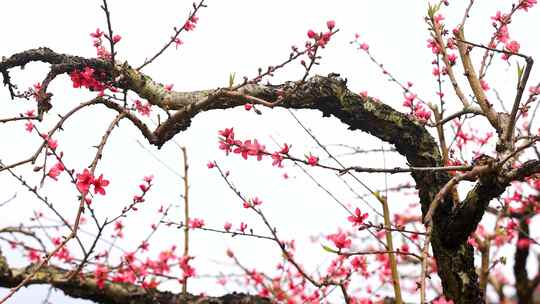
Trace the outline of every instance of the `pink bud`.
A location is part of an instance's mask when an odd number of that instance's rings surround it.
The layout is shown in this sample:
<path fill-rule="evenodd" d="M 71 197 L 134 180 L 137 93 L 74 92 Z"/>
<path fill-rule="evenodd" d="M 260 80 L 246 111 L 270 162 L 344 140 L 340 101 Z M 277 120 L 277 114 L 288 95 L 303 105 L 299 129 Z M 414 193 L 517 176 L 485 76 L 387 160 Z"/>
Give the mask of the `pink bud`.
<path fill-rule="evenodd" d="M 114 35 L 112 39 L 112 40 L 114 44 L 118 43 L 121 39 L 121 36 L 119 35 Z"/>
<path fill-rule="evenodd" d="M 332 30 L 335 26 L 335 22 L 334 20 L 331 20 L 327 21 L 327 26 L 329 30 Z"/>

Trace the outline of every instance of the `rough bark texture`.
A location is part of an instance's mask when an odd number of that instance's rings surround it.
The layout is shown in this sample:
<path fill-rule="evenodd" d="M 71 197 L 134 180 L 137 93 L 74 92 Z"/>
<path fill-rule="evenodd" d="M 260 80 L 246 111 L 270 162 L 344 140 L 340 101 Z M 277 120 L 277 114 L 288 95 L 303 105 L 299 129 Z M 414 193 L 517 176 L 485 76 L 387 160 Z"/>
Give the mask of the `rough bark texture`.
<path fill-rule="evenodd" d="M 126 115 L 150 143 L 160 147 L 178 133 L 188 128 L 192 119 L 199 113 L 204 111 L 231 108 L 246 103 L 246 95 L 271 102 L 278 100 L 279 96 L 287 96 L 278 106 L 293 109 L 310 109 L 319 110 L 323 116 L 335 116 L 352 129 L 366 132 L 395 146 L 397 151 L 406 158 L 410 165 L 416 167 L 435 167 L 444 165 L 436 143 L 426 128 L 399 112 L 379 101 L 355 94 L 348 90 L 345 81 L 336 75 L 325 77 L 315 76 L 302 83 L 290 82 L 280 85 L 266 85 L 248 84 L 231 93 L 226 89 L 186 92 L 169 92 L 149 77 L 133 69 L 126 64 L 118 64 L 113 68 L 108 62 L 60 54 L 45 48 L 40 48 L 17 54 L 0 62 L 0 71 L 6 76 L 8 69 L 34 61 L 48 62 L 57 71 L 67 72 L 89 66 L 103 72 L 104 78 L 115 76 L 108 81 L 116 87 L 132 91 L 156 106 L 168 111 L 174 110 L 169 118 L 152 131 L 133 115 Z M 491 199 L 499 196 L 509 184 L 511 179 L 518 179 L 538 171 L 540 166 L 536 161 L 525 168 L 514 170 L 504 175 L 497 172 L 481 178 L 463 201 L 455 206 L 450 196 L 445 197 L 436 211 L 433 220 L 432 248 L 438 265 L 438 273 L 441 279 L 445 296 L 457 304 L 484 303 L 484 297 L 479 286 L 474 264 L 473 248 L 467 244 L 467 238 L 475 230 Z M 112 285 L 101 291 L 95 288 L 95 283 L 83 282 L 63 282 L 49 279 L 44 273 L 40 282 L 48 282 L 74 296 L 86 298 L 105 303 L 150 303 L 147 294 L 140 290 L 130 295 L 128 286 Z M 435 196 L 451 178 L 447 171 L 416 171 L 411 174 L 416 183 L 424 216 Z M 257 303 L 263 303 L 267 300 L 241 295 L 230 296 L 198 303 Z M 12 286 L 21 276 L 6 275 L 5 268 L 0 279 L 0 286 Z M 101 103 L 118 112 L 126 111 L 119 105 L 105 99 L 97 99 L 95 103 Z M 158 301 L 153 303 L 170 303 L 175 296 L 167 293 L 156 293 Z M 39 95 L 50 101 L 50 94 L 45 94 L 46 87 Z"/>

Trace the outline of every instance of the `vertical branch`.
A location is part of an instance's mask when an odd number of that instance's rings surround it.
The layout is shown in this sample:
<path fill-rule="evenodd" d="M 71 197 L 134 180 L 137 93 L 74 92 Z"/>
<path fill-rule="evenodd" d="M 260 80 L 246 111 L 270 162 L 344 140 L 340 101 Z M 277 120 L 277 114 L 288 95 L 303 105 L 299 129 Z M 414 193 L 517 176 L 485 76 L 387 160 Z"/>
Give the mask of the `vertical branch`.
<path fill-rule="evenodd" d="M 515 287 L 519 303 L 531 303 L 533 291 L 529 277 L 527 266 L 526 266 L 528 257 L 530 253 L 529 238 L 530 229 L 526 215 L 522 215 L 519 219 L 519 227 L 518 238 L 516 244 L 516 249 L 514 257 L 514 263 L 513 270 L 515 278 Z"/>
<path fill-rule="evenodd" d="M 432 233 L 432 223 L 431 221 L 427 223 L 425 240 L 424 241 L 422 252 L 421 266 L 420 289 L 420 298 L 421 296 L 420 303 L 422 304 L 426 304 L 426 286 L 427 266 L 427 262 L 429 254 L 429 246 Z"/>
<path fill-rule="evenodd" d="M 108 39 L 110 43 L 111 59 L 111 63 L 114 68 L 115 62 L 115 53 L 114 46 L 115 44 L 113 38 L 113 33 L 110 15 L 110 12 L 108 8 L 107 1 L 103 0 L 103 4 L 101 7 L 103 10 L 106 16 L 107 23 L 108 29 L 108 34 L 107 41 Z"/>
<path fill-rule="evenodd" d="M 490 267 L 490 256 L 491 240 L 487 238 L 484 241 L 479 244 L 480 245 L 481 259 L 481 265 L 479 273 L 479 285 L 481 290 L 485 295 L 487 286 Z"/>
<path fill-rule="evenodd" d="M 395 303 L 399 304 L 403 303 L 400 286 L 399 275 L 397 268 L 397 261 L 394 252 L 393 242 L 392 235 L 389 210 L 387 200 L 386 198 L 379 195 L 377 197 L 383 206 L 384 223 L 386 230 L 386 246 L 389 253 L 390 264 L 392 273 L 392 282 L 394 290 L 395 296 Z"/>
<path fill-rule="evenodd" d="M 183 176 L 184 184 L 184 242 L 184 250 L 183 254 L 186 258 L 189 253 L 189 196 L 188 169 L 188 165 L 187 152 L 185 146 L 181 147 L 184 164 L 184 178 Z M 187 291 L 187 282 L 188 278 L 186 276 L 184 279 L 184 283 L 182 287 L 182 294 L 186 297 Z"/>
<path fill-rule="evenodd" d="M 465 40 L 464 36 L 463 27 L 454 33 L 457 41 L 458 50 L 460 55 L 463 66 L 468 82 L 479 105 L 482 110 L 488 119 L 490 123 L 497 131 L 501 131 L 501 127 L 498 119 L 497 114 L 491 105 L 488 101 L 486 96 L 483 90 L 479 79 L 474 68 L 467 45 L 463 41 Z"/>
<path fill-rule="evenodd" d="M 515 99 L 510 116 L 510 119 L 505 134 L 506 138 L 502 139 L 510 143 L 513 138 L 514 129 L 517 118 L 518 111 L 521 104 L 521 99 L 531 72 L 534 61 L 533 61 L 532 57 L 526 57 L 526 66 L 525 70 L 523 74 L 518 81 L 517 93 Z"/>
<path fill-rule="evenodd" d="M 439 23 L 435 21 L 434 16 L 430 16 L 430 21 L 432 26 L 433 32 L 433 37 L 439 46 L 442 59 L 447 69 L 447 73 L 456 94 L 462 103 L 465 108 L 470 107 L 470 103 L 467 99 L 464 93 L 458 83 L 453 68 L 453 66 L 448 56 L 446 43 L 444 41 Z"/>

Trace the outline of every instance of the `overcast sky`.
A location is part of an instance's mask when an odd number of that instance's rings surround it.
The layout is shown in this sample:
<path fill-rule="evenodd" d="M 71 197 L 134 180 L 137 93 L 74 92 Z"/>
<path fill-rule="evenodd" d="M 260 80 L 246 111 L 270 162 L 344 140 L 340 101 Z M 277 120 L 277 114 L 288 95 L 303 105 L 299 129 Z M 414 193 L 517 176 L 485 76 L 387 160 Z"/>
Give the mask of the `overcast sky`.
<path fill-rule="evenodd" d="M 266 232 L 258 219 L 245 209 L 215 171 L 206 169 L 206 163 L 212 159 L 231 171 L 231 179 L 247 197 L 259 196 L 264 201 L 263 209 L 284 239 L 296 238 L 299 242 L 298 256 L 312 271 L 330 258 L 321 252 L 320 243 L 310 244 L 308 236 L 332 233 L 346 224 L 346 212 L 290 162 L 281 170 L 271 167 L 271 162 L 244 161 L 236 155 L 225 157 L 217 147 L 217 130 L 234 127 L 239 139 L 257 138 L 271 150 L 276 148 L 275 142 L 293 144 L 292 154 L 300 157 L 310 152 L 324 156 L 288 112 L 281 109 L 264 111 L 262 116 L 239 109 L 200 114 L 194 121 L 190 129 L 177 136 L 160 150 L 148 145 L 137 131 L 125 120 L 113 134 L 97 173 L 104 173 L 111 182 L 106 197 L 95 200 L 94 205 L 101 218 L 117 214 L 137 190 L 138 183 L 145 175 L 154 174 L 156 184 L 140 211 L 124 220 L 127 236 L 117 244 L 128 250 L 134 249 L 149 232 L 159 206 L 180 203 L 181 185 L 179 178 L 182 162 L 178 145 L 187 146 L 191 169 L 191 211 L 193 216 L 203 218 L 209 227 L 221 228 L 225 221 L 232 221 L 236 227 L 242 220 L 258 232 Z M 357 32 L 379 60 L 402 81 L 413 81 L 418 92 L 427 101 L 435 98 L 435 83 L 431 75 L 433 55 L 426 45 L 428 35 L 423 17 L 427 10 L 427 1 L 303 1 L 207 0 L 208 8 L 201 10 L 196 30 L 180 36 L 185 43 L 177 50 L 171 49 L 143 71 L 155 80 L 183 91 L 215 88 L 227 85 L 229 74 L 253 77 L 258 68 L 276 64 L 286 59 L 292 45 L 303 46 L 308 29 L 324 30 L 326 21 L 334 19 L 340 31 L 322 53 L 322 64 L 313 71 L 320 74 L 339 73 L 348 80 L 349 87 L 356 92 L 365 91 L 402 111 L 402 96 L 399 88 L 386 80 L 366 56 L 349 43 Z M 105 29 L 105 20 L 98 1 L 19 1 L 2 2 L 0 55 L 5 56 L 31 48 L 46 46 L 58 52 L 89 57 L 96 56 L 89 33 L 98 28 Z M 156 52 L 171 35 L 173 26 L 182 26 L 192 1 L 117 1 L 109 1 L 114 31 L 123 37 L 117 46 L 118 60 L 137 66 L 148 56 Z M 270 272 L 281 258 L 277 247 L 266 241 L 228 237 L 195 231 L 192 238 L 191 253 L 197 257 L 194 264 L 200 274 L 216 274 L 215 268 L 230 273 L 225 248 L 232 248 L 245 265 Z M 61 150 L 65 151 L 67 163 L 79 171 L 91 162 L 96 144 L 114 116 L 111 111 L 95 107 L 78 115 L 66 125 L 66 130 L 58 137 Z M 365 148 L 388 147 L 364 133 L 349 131 L 334 118 L 322 118 L 318 112 L 298 111 L 299 117 L 324 144 L 344 143 Z M 6 187 L 0 193 L 0 202 L 17 193 L 16 199 L 2 209 L 2 223 L 14 225 L 29 218 L 34 210 L 43 210 L 43 206 L 19 186 L 12 177 L 4 173 L 0 175 L 0 184 Z M 21 123 L 1 126 L 0 136 L 3 140 L 0 159 L 7 163 L 32 154 L 38 142 L 37 138 L 27 135 Z M 494 15 L 499 4 L 507 11 L 510 1 L 479 1 L 472 11 L 467 32 L 469 40 L 486 42 L 491 32 L 489 16 Z M 540 49 L 538 39 L 531 39 L 531 29 L 537 29 L 540 21 L 539 9 L 535 8 L 527 16 L 515 19 L 510 28 L 511 35 L 522 44 L 522 53 L 536 55 Z M 63 113 L 94 95 L 82 90 L 73 90 L 67 77 L 61 77 L 52 85 L 54 113 Z M 77 207 L 75 191 L 64 175 L 60 183 L 48 182 L 42 189 L 69 218 L 73 218 Z M 357 199 L 334 174 L 315 169 L 309 171 L 344 202 L 372 213 L 365 203 Z M 512 97 L 515 80 L 515 65 L 509 68 L 499 64 L 497 72 L 486 80 L 499 88 L 504 99 Z M 172 245 L 182 246 L 180 230 L 163 228 L 151 241 L 151 256 Z M 13 72 L 13 78 L 23 89 L 44 79 L 45 65 L 29 65 L 23 72 Z M 31 103 L 9 100 L 8 90 L 1 89 L 2 118 L 30 109 Z M 189 287 L 193 293 L 204 292 L 219 294 L 227 292 L 212 279 L 196 279 Z M 33 303 L 43 298 L 48 289 L 33 287 L 18 293 L 10 303 Z M 382 154 L 343 158 L 346 164 L 383 167 Z M 452 25 L 462 18 L 463 10 L 468 1 L 453 1 L 452 6 L 442 11 Z M 302 72 L 297 63 L 276 74 L 271 82 L 300 79 Z M 393 212 L 414 201 L 414 197 L 391 197 Z M 384 176 L 359 176 L 375 189 L 384 187 Z M 387 166 L 405 165 L 403 158 L 388 153 L 386 157 Z M 84 303 L 55 294 L 50 300 L 54 303 Z M 391 185 L 412 180 L 408 175 L 388 177 Z M 42 128 L 53 125 L 57 118 L 52 114 L 42 123 Z M 8 253 L 10 260 L 17 265 L 25 265 L 26 261 Z M 179 221 L 181 212 L 176 207 L 169 219 Z M 359 184 L 351 184 L 358 193 L 366 192 Z M 375 201 L 370 200 L 371 205 L 379 209 Z M 22 175 L 30 170 L 18 170 Z M 167 288 L 179 288 L 174 283 Z M 285 172 L 290 178 L 282 179 Z"/>

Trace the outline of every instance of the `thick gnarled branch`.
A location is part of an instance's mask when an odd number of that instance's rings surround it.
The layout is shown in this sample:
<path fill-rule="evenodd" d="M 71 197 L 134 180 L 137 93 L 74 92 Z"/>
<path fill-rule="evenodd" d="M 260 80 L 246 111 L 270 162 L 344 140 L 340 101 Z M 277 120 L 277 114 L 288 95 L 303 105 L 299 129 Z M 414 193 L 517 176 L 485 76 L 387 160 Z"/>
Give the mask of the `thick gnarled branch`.
<path fill-rule="evenodd" d="M 43 266 L 37 273 L 28 283 L 28 285 L 41 284 L 48 284 L 62 291 L 67 295 L 76 298 L 80 298 L 94 301 L 98 303 L 117 304 L 160 304 L 183 303 L 188 304 L 192 303 L 203 304 L 239 304 L 243 303 L 264 304 L 272 303 L 269 299 L 260 297 L 243 294 L 231 294 L 220 297 L 215 297 L 174 294 L 174 293 L 152 289 L 146 289 L 132 284 L 122 283 L 106 282 L 103 288 L 100 288 L 96 279 L 90 274 L 82 274 L 72 279 L 68 279 L 70 272 L 60 268 L 52 266 Z M 5 257 L 0 252 L 0 287 L 10 288 L 16 286 L 25 279 L 28 275 L 34 271 L 35 265 L 30 265 L 24 268 L 10 268 Z"/>

